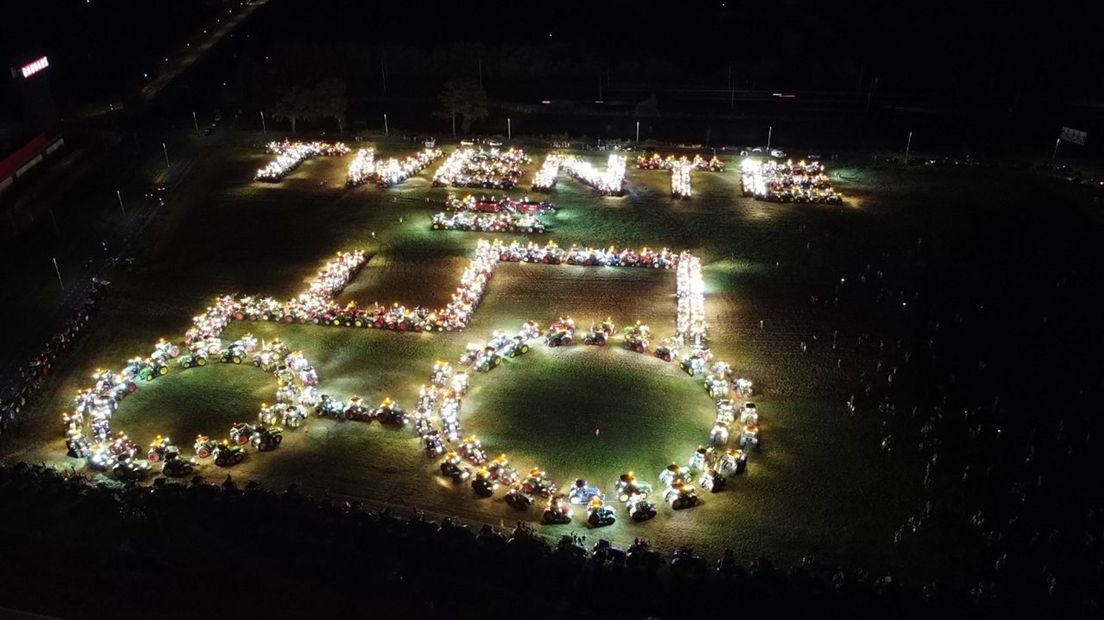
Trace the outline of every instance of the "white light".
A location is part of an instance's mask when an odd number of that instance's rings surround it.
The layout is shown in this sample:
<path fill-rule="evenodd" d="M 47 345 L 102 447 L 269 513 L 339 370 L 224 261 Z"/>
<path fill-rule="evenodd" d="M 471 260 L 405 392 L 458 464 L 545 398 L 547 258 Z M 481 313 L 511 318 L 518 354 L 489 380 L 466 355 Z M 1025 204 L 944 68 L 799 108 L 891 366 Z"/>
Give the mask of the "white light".
<path fill-rule="evenodd" d="M 21 69 L 22 78 L 27 78 L 34 74 L 43 70 L 49 66 L 48 59 L 45 55 L 25 65 Z"/>

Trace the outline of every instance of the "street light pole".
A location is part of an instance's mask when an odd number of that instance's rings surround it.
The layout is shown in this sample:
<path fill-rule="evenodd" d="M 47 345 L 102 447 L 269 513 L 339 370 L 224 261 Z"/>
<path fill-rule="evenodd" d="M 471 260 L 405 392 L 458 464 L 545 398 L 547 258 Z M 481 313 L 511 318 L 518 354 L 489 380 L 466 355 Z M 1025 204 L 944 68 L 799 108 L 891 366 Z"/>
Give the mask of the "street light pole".
<path fill-rule="evenodd" d="M 53 262 L 59 283 L 60 287 L 64 290 L 64 286 L 56 257 L 53 257 Z"/>
<path fill-rule="evenodd" d="M 267 137 L 267 131 L 264 112 L 261 109 L 260 114 L 262 125 L 263 134 Z"/>
<path fill-rule="evenodd" d="M 636 138 L 634 142 L 639 143 L 640 126 L 640 122 L 636 120 Z"/>
<path fill-rule="evenodd" d="M 766 147 L 768 153 L 769 155 L 772 136 L 773 126 L 769 126 L 768 131 L 768 135 Z"/>
<path fill-rule="evenodd" d="M 166 163 L 166 168 L 170 167 L 169 157 L 168 156 L 166 143 L 164 141 L 162 145 L 163 147 L 163 151 Z"/>
<path fill-rule="evenodd" d="M 195 111 L 192 111 L 194 125 L 198 137 L 200 134 L 200 130 L 199 130 L 197 117 Z"/>
<path fill-rule="evenodd" d="M 1061 139 L 1060 137 L 1056 139 L 1056 140 L 1052 155 L 1051 162 L 1055 161 L 1057 152 Z"/>
<path fill-rule="evenodd" d="M 508 136 L 508 140 L 513 138 L 512 137 L 512 127 L 511 120 L 508 116 L 507 122 Z"/>
<path fill-rule="evenodd" d="M 121 196 L 121 191 L 117 189 L 117 194 L 118 200 L 122 214 L 126 218 L 126 214 L 124 206 L 122 197 Z"/>
<path fill-rule="evenodd" d="M 908 135 L 908 141 L 907 139 L 906 149 L 904 157 L 904 162 L 906 166 L 908 163 L 909 154 L 913 132 L 910 131 Z"/>
<path fill-rule="evenodd" d="M 385 136 L 389 136 L 389 129 L 387 115 L 386 113 L 383 114 L 383 118 L 385 129 Z"/>

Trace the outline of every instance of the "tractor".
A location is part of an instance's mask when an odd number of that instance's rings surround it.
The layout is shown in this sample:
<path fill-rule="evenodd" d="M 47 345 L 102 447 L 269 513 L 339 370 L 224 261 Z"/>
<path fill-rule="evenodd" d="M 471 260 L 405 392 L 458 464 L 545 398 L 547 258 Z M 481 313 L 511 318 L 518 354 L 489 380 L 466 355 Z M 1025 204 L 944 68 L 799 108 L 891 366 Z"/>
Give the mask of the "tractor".
<path fill-rule="evenodd" d="M 655 350 L 655 356 L 667 362 L 670 362 L 677 358 L 679 346 L 677 340 L 669 337 L 662 340 Z"/>
<path fill-rule="evenodd" d="M 499 348 L 499 353 L 505 357 L 514 358 L 527 353 L 530 351 L 530 347 L 523 336 L 519 335 L 506 342 L 500 350 Z"/>
<path fill-rule="evenodd" d="M 548 479 L 544 471 L 536 467 L 530 470 L 529 474 L 521 483 L 522 490 L 527 494 L 544 498 L 548 498 L 556 494 L 557 489 L 554 483 Z"/>
<path fill-rule="evenodd" d="M 717 493 L 726 489 L 727 483 L 725 476 L 715 469 L 708 467 L 701 475 L 698 482 L 702 489 L 713 493 Z"/>
<path fill-rule="evenodd" d="M 251 424 L 244 422 L 236 422 L 232 424 L 230 432 L 230 439 L 234 444 L 242 446 L 249 444 L 251 436 L 257 429 Z"/>
<path fill-rule="evenodd" d="M 650 337 L 650 328 L 646 325 L 637 320 L 634 325 L 626 327 L 623 332 L 624 341 L 623 345 L 626 350 L 642 353 L 648 349 Z"/>
<path fill-rule="evenodd" d="M 664 500 L 673 510 L 680 510 L 694 507 L 698 505 L 700 501 L 693 486 L 679 482 L 667 489 L 664 494 Z"/>
<path fill-rule="evenodd" d="M 220 350 L 219 355 L 219 361 L 222 363 L 232 363 L 236 365 L 240 364 L 246 355 L 245 348 L 235 343 L 229 347 Z"/>
<path fill-rule="evenodd" d="M 362 399 L 358 396 L 354 395 L 349 398 L 344 411 L 344 416 L 346 420 L 355 421 L 370 422 L 373 418 L 373 411 L 368 407 L 364 405 Z"/>
<path fill-rule="evenodd" d="M 441 475 L 450 479 L 455 484 L 460 484 L 470 478 L 471 474 L 471 469 L 464 465 L 460 456 L 455 452 L 450 451 L 440 463 L 439 468 Z"/>
<path fill-rule="evenodd" d="M 735 449 L 728 449 L 720 458 L 716 466 L 717 470 L 722 474 L 733 475 L 738 475 L 742 473 L 746 470 L 747 456 L 743 450 Z"/>
<path fill-rule="evenodd" d="M 730 430 L 729 425 L 722 422 L 716 422 L 711 430 L 709 438 L 709 444 L 714 447 L 722 447 L 728 444 L 730 434 Z"/>
<path fill-rule="evenodd" d="M 381 424 L 400 427 L 405 426 L 407 422 L 407 414 L 400 406 L 389 398 L 386 398 L 375 411 L 373 415 Z"/>
<path fill-rule="evenodd" d="M 549 347 L 570 346 L 573 340 L 573 329 L 559 328 L 550 328 L 545 337 L 546 343 Z"/>
<path fill-rule="evenodd" d="M 476 358 L 474 362 L 474 368 L 479 372 L 487 372 L 495 368 L 500 365 L 501 359 L 493 346 L 486 346 Z"/>
<path fill-rule="evenodd" d="M 198 435 L 194 444 L 194 450 L 199 458 L 204 459 L 210 457 L 219 443 L 211 439 L 208 435 Z"/>
<path fill-rule="evenodd" d="M 581 478 L 576 480 L 569 490 L 569 500 L 571 504 L 578 505 L 587 505 L 593 498 L 604 499 L 602 492 L 597 486 L 589 485 L 586 480 Z"/>
<path fill-rule="evenodd" d="M 476 472 L 471 484 L 474 494 L 479 497 L 491 497 L 499 485 L 492 476 L 491 472 L 486 468 L 482 468 Z"/>
<path fill-rule="evenodd" d="M 614 511 L 611 507 L 605 506 L 601 498 L 597 497 L 593 497 L 588 504 L 587 513 L 587 521 L 590 526 L 596 528 L 611 525 L 616 522 L 616 516 Z"/>
<path fill-rule="evenodd" d="M 646 521 L 655 517 L 657 513 L 654 505 L 638 495 L 633 495 L 628 499 L 627 506 L 627 511 L 630 517 L 633 521 L 640 522 Z"/>
<path fill-rule="evenodd" d="M 166 476 L 171 477 L 180 477 L 192 474 L 195 470 L 197 463 L 194 459 L 186 459 L 181 457 L 165 460 L 162 463 L 161 473 Z"/>
<path fill-rule="evenodd" d="M 347 420 L 344 415 L 346 407 L 342 401 L 338 400 L 327 394 L 322 394 L 319 401 L 315 406 L 315 413 L 321 417 L 332 418 L 341 421 Z"/>
<path fill-rule="evenodd" d="M 283 439 L 281 427 L 272 427 L 258 426 L 252 434 L 250 440 L 253 446 L 259 451 L 264 452 L 272 450 L 276 448 L 281 444 Z"/>
<path fill-rule="evenodd" d="M 210 455 L 214 458 L 215 464 L 222 467 L 228 467 L 240 463 L 244 458 L 245 454 L 243 448 L 238 445 L 232 445 L 224 439 L 223 441 L 215 446 Z"/>
<path fill-rule="evenodd" d="M 474 435 L 470 435 L 464 438 L 459 448 L 459 454 L 473 464 L 479 466 L 483 465 L 487 460 L 486 454 L 482 448 L 479 440 Z"/>
<path fill-rule="evenodd" d="M 151 444 L 147 453 L 147 459 L 151 462 L 167 461 L 179 457 L 180 453 L 179 449 L 176 445 L 172 444 L 170 438 L 158 435 Z"/>
<path fill-rule="evenodd" d="M 629 471 L 620 475 L 619 479 L 615 485 L 615 492 L 618 501 L 624 503 L 629 501 L 631 497 L 637 496 L 641 499 L 645 499 L 652 491 L 651 485 L 645 482 L 637 480 L 633 472 Z"/>
<path fill-rule="evenodd" d="M 181 356 L 178 360 L 179 367 L 183 369 L 188 369 L 194 367 L 206 366 L 208 355 L 203 349 L 197 349 L 192 352 Z"/>
<path fill-rule="evenodd" d="M 565 499 L 563 495 L 556 495 L 550 498 L 542 516 L 542 522 L 549 525 L 556 524 L 566 524 L 571 522 L 573 515 L 573 510 L 570 502 Z"/>
<path fill-rule="evenodd" d="M 584 343 L 590 345 L 605 346 L 615 330 L 615 324 L 608 318 L 599 325 L 592 324 L 590 329 L 584 339 Z"/>
<path fill-rule="evenodd" d="M 423 449 L 427 457 L 433 458 L 443 456 L 445 453 L 444 443 L 435 429 L 423 436 Z"/>
<path fill-rule="evenodd" d="M 520 511 L 527 511 L 532 504 L 533 500 L 532 496 L 524 492 L 520 484 L 516 484 L 511 487 L 510 491 L 507 492 L 504 498 L 506 503 L 511 507 Z"/>

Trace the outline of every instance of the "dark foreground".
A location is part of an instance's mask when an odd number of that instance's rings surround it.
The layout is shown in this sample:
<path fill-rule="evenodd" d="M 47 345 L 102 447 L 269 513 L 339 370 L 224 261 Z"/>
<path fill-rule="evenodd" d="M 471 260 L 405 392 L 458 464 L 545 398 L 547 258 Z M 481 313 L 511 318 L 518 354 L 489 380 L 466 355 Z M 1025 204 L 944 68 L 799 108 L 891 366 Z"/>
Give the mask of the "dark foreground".
<path fill-rule="evenodd" d="M 966 612 L 976 615 L 1050 615 L 1062 608 L 1053 600 L 979 600 L 968 592 L 932 584 L 920 589 L 865 573 L 815 574 L 803 568 L 781 571 L 766 560 L 710 566 L 694 557 L 673 561 L 654 552 L 595 554 L 568 539 L 552 545 L 523 527 L 511 533 L 370 512 L 344 502 L 310 499 L 292 488 L 277 494 L 252 485 L 242 490 L 229 481 L 219 486 L 198 480 L 122 490 L 97 486 L 81 476 L 66 477 L 55 470 L 19 465 L 0 468 L 0 534 L 6 554 L 0 569 L 9 605 L 31 607 L 61 617 L 120 617 L 121 610 L 157 610 L 157 617 L 226 616 L 244 611 L 252 616 L 375 616 L 387 610 L 403 617 L 508 617 L 571 618 L 708 617 L 738 609 L 752 617 L 830 614 L 834 617 L 945 617 Z"/>

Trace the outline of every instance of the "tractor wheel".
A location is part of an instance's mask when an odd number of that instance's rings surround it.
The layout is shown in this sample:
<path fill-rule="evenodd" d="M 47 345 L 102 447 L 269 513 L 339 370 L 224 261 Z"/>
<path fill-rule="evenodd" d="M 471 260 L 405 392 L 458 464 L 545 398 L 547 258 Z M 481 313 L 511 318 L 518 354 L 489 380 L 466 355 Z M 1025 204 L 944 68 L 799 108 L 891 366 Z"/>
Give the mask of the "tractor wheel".
<path fill-rule="evenodd" d="M 231 357 L 231 359 L 232 363 L 236 364 L 240 364 L 242 362 L 242 358 L 236 355 Z"/>
<path fill-rule="evenodd" d="M 570 337 L 563 339 L 563 344 L 564 346 L 568 346 L 572 344 L 572 339 Z"/>
<path fill-rule="evenodd" d="M 597 342 L 598 346 L 606 346 L 607 342 L 605 338 L 599 338 Z"/>
<path fill-rule="evenodd" d="M 501 361 L 501 358 L 496 357 L 494 360 L 493 365 L 494 366 L 496 367 L 500 365 Z"/>
<path fill-rule="evenodd" d="M 272 437 L 272 442 L 274 446 L 279 446 L 282 442 L 283 436 L 281 435 L 276 435 Z"/>
<path fill-rule="evenodd" d="M 527 345 L 522 345 L 521 350 L 520 348 L 522 354 L 528 353 L 530 349 L 528 345 L 526 344 Z"/>
<path fill-rule="evenodd" d="M 364 326 L 364 322 L 360 319 L 358 319 L 354 321 L 354 326 L 358 328 L 360 328 Z"/>
<path fill-rule="evenodd" d="M 332 319 L 331 324 L 334 326 L 339 326 L 342 324 L 341 323 L 340 319 L 336 318 Z"/>
<path fill-rule="evenodd" d="M 211 453 L 207 448 L 202 448 L 197 451 L 197 456 L 202 459 L 209 458 Z"/>
<path fill-rule="evenodd" d="M 168 367 L 166 366 L 162 366 L 157 370 L 158 375 L 162 376 L 166 375 L 169 371 Z"/>
<path fill-rule="evenodd" d="M 127 391 L 131 393 L 135 392 L 137 389 L 137 384 L 132 382 L 133 383 L 128 383 L 127 387 Z"/>
<path fill-rule="evenodd" d="M 147 455 L 149 461 L 152 462 L 157 462 L 161 460 L 161 458 L 159 454 L 155 452 L 152 452 Z"/>
<path fill-rule="evenodd" d="M 195 358 L 194 365 L 199 366 L 205 366 L 207 362 L 206 358 L 201 357 L 196 359 Z"/>
<path fill-rule="evenodd" d="M 236 452 L 233 458 L 233 462 L 236 464 L 241 462 L 244 458 L 244 453 L 242 452 Z"/>
<path fill-rule="evenodd" d="M 241 312 L 237 312 L 235 315 L 235 320 L 239 320 L 239 321 L 244 319 L 244 314 Z"/>
<path fill-rule="evenodd" d="M 637 344 L 635 348 L 636 352 L 641 353 L 643 353 L 645 348 L 644 348 L 643 344 Z"/>

